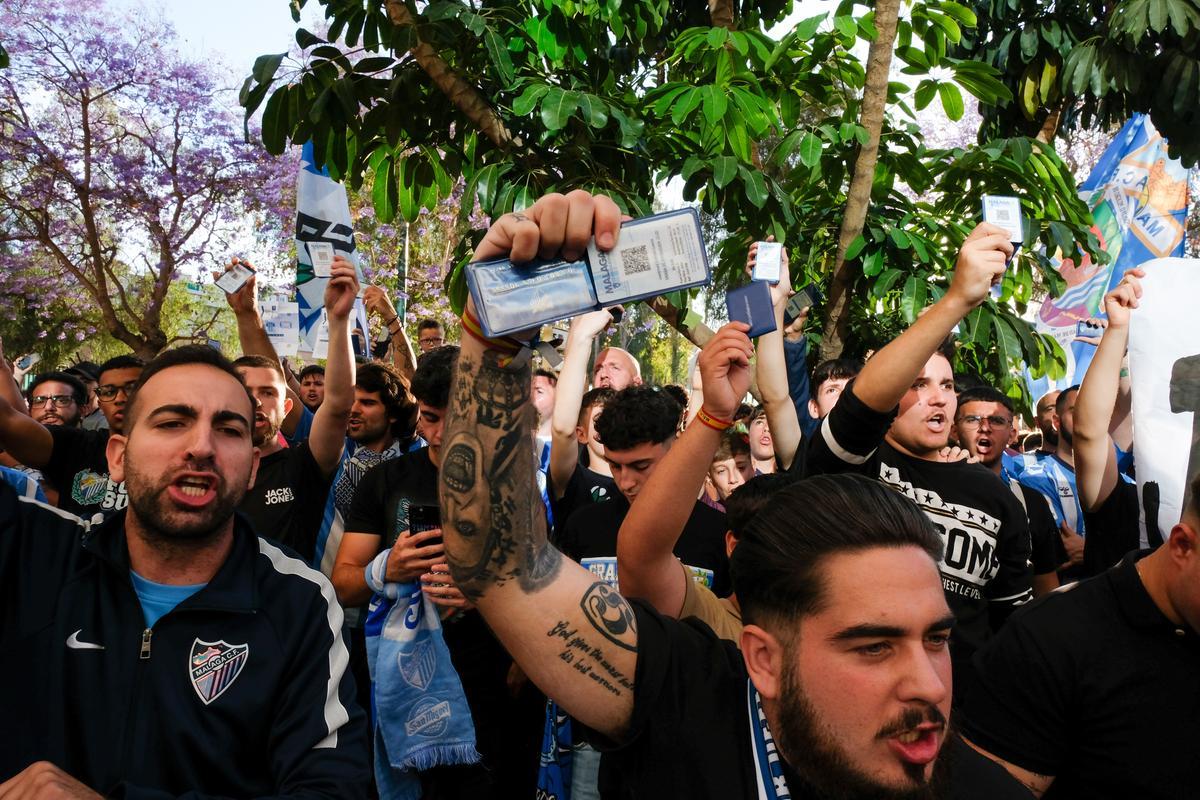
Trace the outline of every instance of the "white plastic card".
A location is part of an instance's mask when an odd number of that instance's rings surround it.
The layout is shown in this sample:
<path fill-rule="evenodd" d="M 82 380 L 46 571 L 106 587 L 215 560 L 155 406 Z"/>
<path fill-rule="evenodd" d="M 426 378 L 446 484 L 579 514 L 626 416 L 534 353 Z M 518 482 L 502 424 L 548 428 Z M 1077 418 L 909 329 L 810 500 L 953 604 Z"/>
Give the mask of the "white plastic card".
<path fill-rule="evenodd" d="M 216 280 L 216 285 L 228 294 L 232 294 L 238 291 L 255 272 L 254 270 L 242 263 L 233 264 L 233 266 Z"/>
<path fill-rule="evenodd" d="M 752 280 L 778 283 L 781 277 L 782 242 L 759 242 L 756 254 L 756 259 L 752 274 Z"/>
<path fill-rule="evenodd" d="M 709 276 L 708 262 L 696 212 L 687 208 L 630 221 L 622 224 L 616 247 L 608 252 L 600 251 L 592 240 L 588 248 L 588 257 L 598 305 L 603 307 L 659 295 L 680 289 L 707 283 Z"/>
<path fill-rule="evenodd" d="M 333 244 L 326 242 L 314 242 L 307 242 L 307 248 L 315 277 L 324 278 L 330 277 L 335 254 Z"/>
<path fill-rule="evenodd" d="M 1024 243 L 1024 236 L 1020 201 L 1017 197 L 1008 196 L 984 195 L 982 199 L 982 217 L 984 221 L 1008 230 L 1011 243 L 1018 244 Z"/>

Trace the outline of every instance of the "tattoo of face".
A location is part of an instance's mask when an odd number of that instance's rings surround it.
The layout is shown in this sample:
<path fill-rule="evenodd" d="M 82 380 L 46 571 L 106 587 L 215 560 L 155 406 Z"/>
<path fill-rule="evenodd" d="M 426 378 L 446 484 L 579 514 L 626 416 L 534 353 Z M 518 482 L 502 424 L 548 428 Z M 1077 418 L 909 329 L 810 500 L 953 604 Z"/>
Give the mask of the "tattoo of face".
<path fill-rule="evenodd" d="M 619 593 L 603 582 L 596 582 L 588 589 L 581 601 L 581 606 L 590 624 L 607 639 L 618 646 L 635 653 L 637 649 L 635 643 L 626 640 L 636 637 L 636 622 L 633 610 Z"/>
<path fill-rule="evenodd" d="M 482 447 L 478 440 L 468 434 L 464 433 L 451 440 L 441 467 L 442 498 L 447 520 L 461 536 L 469 540 L 490 529 L 490 516 L 487 498 L 484 493 L 475 491 L 481 477 L 483 462 Z"/>

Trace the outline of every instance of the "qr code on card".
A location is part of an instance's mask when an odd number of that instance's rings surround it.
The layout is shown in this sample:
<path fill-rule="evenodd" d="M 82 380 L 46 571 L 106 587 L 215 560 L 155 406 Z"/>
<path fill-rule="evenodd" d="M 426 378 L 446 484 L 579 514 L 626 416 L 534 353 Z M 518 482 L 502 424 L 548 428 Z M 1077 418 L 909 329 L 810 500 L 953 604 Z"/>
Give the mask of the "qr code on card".
<path fill-rule="evenodd" d="M 624 271 L 626 275 L 632 275 L 650 271 L 650 267 L 646 245 L 638 245 L 620 251 L 620 256 Z"/>
<path fill-rule="evenodd" d="M 1006 206 L 994 205 L 991 209 L 991 216 L 996 222 L 1006 224 L 1012 222 L 1013 217 L 1010 209 Z"/>

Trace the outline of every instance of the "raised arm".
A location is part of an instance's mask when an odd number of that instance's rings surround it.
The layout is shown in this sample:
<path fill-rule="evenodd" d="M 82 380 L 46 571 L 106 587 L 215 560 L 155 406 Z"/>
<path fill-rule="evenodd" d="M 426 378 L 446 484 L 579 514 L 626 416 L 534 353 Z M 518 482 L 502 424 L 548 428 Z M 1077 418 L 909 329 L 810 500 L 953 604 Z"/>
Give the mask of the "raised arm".
<path fill-rule="evenodd" d="M 756 342 L 757 362 L 755 373 L 770 432 L 779 469 L 785 471 L 790 468 L 801 443 L 802 432 L 789 389 L 783 339 L 785 307 L 792 292 L 787 253 L 784 249 L 781 254 L 781 277 L 778 283 L 770 286 L 776 325 L 775 330 L 759 337 Z M 751 271 L 756 261 L 758 242 L 751 244 L 746 269 Z"/>
<path fill-rule="evenodd" d="M 929 359 L 963 317 L 986 299 L 992 283 L 1002 277 L 1007 259 L 1013 250 L 1008 233 L 993 224 L 981 223 L 967 237 L 960 252 L 949 290 L 905 331 L 873 356 L 867 363 L 852 385 L 853 394 L 871 409 L 884 414 L 895 408 Z"/>
<path fill-rule="evenodd" d="M 54 445 L 50 432 L 21 408 L 16 408 L 0 395 L 0 448 L 5 450 L 22 465 L 38 468 L 46 466 L 50 461 Z"/>
<path fill-rule="evenodd" d="M 620 739 L 631 719 L 638 636 L 633 610 L 621 596 L 582 567 L 565 559 L 547 540 L 545 514 L 534 478 L 534 454 L 531 445 L 534 411 L 530 402 L 531 372 L 527 350 L 516 354 L 511 340 L 483 340 L 465 334 L 451 389 L 440 474 L 443 533 L 449 567 L 461 591 L 474 602 L 495 634 L 534 683 L 584 725 L 612 739 Z M 478 260 L 509 255 L 518 262 L 557 254 L 578 258 L 593 232 L 600 248 L 611 249 L 619 232 L 620 211 L 610 199 L 576 191 L 567 196 L 549 194 L 524 212 L 502 216 L 492 225 L 474 256 Z M 475 315 L 470 302 L 466 314 Z"/>
<path fill-rule="evenodd" d="M 350 318 L 359 287 L 355 268 L 339 254 L 334 260 L 324 297 L 328 317 L 329 339 L 325 378 L 325 393 L 323 402 L 315 413 L 308 442 L 314 458 L 325 473 L 330 473 L 337 467 L 345 445 L 346 428 L 354 398 L 355 369 L 350 338 Z"/>
<path fill-rule="evenodd" d="M 625 595 L 646 599 L 662 614 L 677 618 L 682 610 L 688 578 L 680 567 L 673 550 L 693 510 L 697 496 L 721 439 L 721 431 L 698 416 L 670 449 L 638 494 L 620 529 L 617 544 L 618 572 Z M 741 323 L 729 323 L 720 329 L 701 351 L 698 368 L 703 373 L 704 413 L 721 421 L 731 421 L 749 386 L 753 348 L 746 334 L 747 326 Z"/>
<path fill-rule="evenodd" d="M 26 410 L 27 406 L 17 378 L 5 355 L 2 340 L 0 340 L 0 398 L 5 399 L 15 410 Z"/>
<path fill-rule="evenodd" d="M 393 364 L 397 370 L 406 380 L 410 380 L 416 368 L 416 354 L 404 330 L 402 321 L 382 286 L 367 286 L 363 293 L 364 304 L 369 312 L 378 315 L 381 322 L 388 332 L 391 343 Z"/>
<path fill-rule="evenodd" d="M 1145 275 L 1139 268 L 1128 271 L 1119 285 L 1104 298 L 1108 324 L 1077 395 L 1074 410 L 1074 430 L 1073 443 L 1076 479 L 1080 502 L 1085 511 L 1094 511 L 1106 501 L 1118 482 L 1117 456 L 1109 430 L 1119 392 L 1121 367 L 1128 342 L 1131 309 L 1137 308 L 1142 291 L 1139 279 Z"/>
<path fill-rule="evenodd" d="M 549 467 L 551 483 L 556 494 L 556 500 L 561 498 L 578 462 L 579 448 L 576 433 L 583 396 L 587 388 L 588 370 L 594 340 L 613 322 L 613 316 L 607 309 L 583 314 L 572 320 L 564 349 L 564 360 L 558 379 L 552 416 L 552 435 Z"/>

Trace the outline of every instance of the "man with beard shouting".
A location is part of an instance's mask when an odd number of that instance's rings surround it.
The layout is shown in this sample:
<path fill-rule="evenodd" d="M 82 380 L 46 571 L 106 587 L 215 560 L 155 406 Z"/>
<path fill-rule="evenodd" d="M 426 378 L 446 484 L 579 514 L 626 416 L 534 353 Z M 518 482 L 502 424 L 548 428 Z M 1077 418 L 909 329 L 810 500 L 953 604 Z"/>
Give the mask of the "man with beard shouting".
<path fill-rule="evenodd" d="M 952 677 L 947 642 L 953 619 L 939 580 L 940 541 L 926 517 L 907 498 L 860 476 L 827 476 L 789 487 L 748 526 L 733 556 L 734 583 L 743 613 L 741 652 L 701 624 L 665 619 L 639 600 L 631 602 L 548 544 L 544 512 L 534 480 L 529 354 L 515 338 L 487 339 L 465 335 L 450 398 L 440 474 L 444 545 L 454 579 L 532 680 L 590 731 L 588 738 L 606 753 L 600 788 L 606 797 L 697 798 L 924 796 L 935 793 L 936 777 L 956 766 L 939 757 L 947 732 Z M 504 215 L 489 229 L 474 258 L 580 257 L 593 234 L 600 249 L 615 247 L 621 214 L 610 198 L 578 192 L 544 197 L 524 213 Z M 719 407 L 704 407 L 692 425 L 727 426 L 749 382 L 751 348 L 742 325 L 730 323 L 708 344 L 726 353 Z M 1005 780 L 994 770 L 970 794 L 985 797 Z"/>
<path fill-rule="evenodd" d="M 14 656 L 0 662 L 0 797 L 168 797 L 365 796 L 368 782 L 363 715 L 353 703 L 340 610 L 329 582 L 293 556 L 258 536 L 233 513 L 254 478 L 259 459 L 252 441 L 254 404 L 230 362 L 207 346 L 188 346 L 164 353 L 147 367 L 126 410 L 124 427 L 108 439 L 107 453 L 112 480 L 126 482 L 129 506 L 97 527 L 0 488 L 0 649 Z"/>

